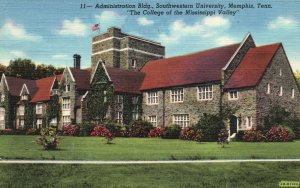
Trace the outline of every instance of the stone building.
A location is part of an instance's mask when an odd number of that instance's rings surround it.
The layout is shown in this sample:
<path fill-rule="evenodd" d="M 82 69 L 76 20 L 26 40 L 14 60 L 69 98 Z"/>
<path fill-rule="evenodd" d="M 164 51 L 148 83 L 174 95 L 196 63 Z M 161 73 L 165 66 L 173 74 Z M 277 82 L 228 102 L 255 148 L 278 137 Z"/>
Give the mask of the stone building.
<path fill-rule="evenodd" d="M 0 107 L 0 128 L 10 127 L 17 128 L 22 127 L 22 120 L 27 118 L 22 111 L 23 106 L 28 103 L 35 104 L 37 110 L 47 108 L 51 96 L 55 94 L 59 95 L 60 115 L 56 120 L 56 124 L 60 127 L 67 124 L 78 124 L 90 120 L 101 121 L 106 118 L 127 124 L 132 120 L 141 119 L 148 120 L 155 126 L 167 126 L 173 123 L 186 127 L 195 124 L 204 113 L 217 114 L 224 108 L 228 107 L 238 109 L 228 120 L 228 128 L 232 134 L 240 130 L 254 129 L 263 125 L 263 121 L 273 107 L 279 105 L 289 111 L 293 112 L 299 116 L 300 112 L 300 96 L 299 89 L 283 47 L 281 43 L 260 46 L 256 45 L 250 33 L 239 43 L 216 48 L 171 58 L 164 58 L 164 47 L 159 43 L 124 33 L 119 28 L 109 28 L 106 33 L 93 37 L 92 48 L 91 68 L 81 70 L 80 63 L 80 55 L 74 54 L 74 68 L 66 67 L 62 75 L 57 78 L 52 77 L 34 81 L 2 76 L 0 87 L 1 98 Z M 47 99 L 34 100 L 36 95 L 40 92 L 41 88 L 47 88 Z M 35 115 L 37 127 L 45 117 L 44 113 Z M 47 80 L 56 80 L 56 87 L 48 83 L 45 87 L 42 83 Z M 16 82 L 15 86 L 11 86 L 10 80 Z M 28 96 L 28 100 L 22 100 L 22 96 Z"/>

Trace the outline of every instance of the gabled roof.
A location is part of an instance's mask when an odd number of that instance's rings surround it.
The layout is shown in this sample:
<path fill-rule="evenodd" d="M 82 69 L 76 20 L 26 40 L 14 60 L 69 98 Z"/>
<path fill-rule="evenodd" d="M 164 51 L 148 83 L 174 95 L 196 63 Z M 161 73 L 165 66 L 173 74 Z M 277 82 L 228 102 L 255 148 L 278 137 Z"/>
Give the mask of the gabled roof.
<path fill-rule="evenodd" d="M 71 71 L 77 87 L 77 90 L 88 90 L 90 87 L 90 74 L 91 74 L 89 70 L 83 69 L 78 69 L 70 68 Z"/>
<path fill-rule="evenodd" d="M 275 44 L 267 45 L 253 48 L 249 49 L 249 50 L 241 62 L 227 82 L 224 87 L 224 89 L 231 89 L 236 88 L 251 87 L 256 86 L 266 70 L 270 63 L 273 57 L 281 45 L 281 43 L 277 43 Z"/>
<path fill-rule="evenodd" d="M 50 100 L 51 94 L 51 90 L 54 82 L 57 76 L 58 80 L 60 80 L 62 76 L 62 74 L 59 74 L 61 75 L 49 77 L 37 80 L 36 81 L 36 85 L 38 89 L 36 93 L 32 96 L 30 97 L 32 97 L 30 102 L 41 102 Z"/>
<path fill-rule="evenodd" d="M 217 81 L 221 81 L 221 70 L 227 63 L 236 51 L 240 44 L 235 44 L 199 52 L 192 54 L 170 58 L 149 61 L 141 70 L 141 72 L 145 73 L 145 78 L 142 84 L 140 89 L 143 90 L 168 87 L 175 86 L 180 86 L 184 85 Z"/>
<path fill-rule="evenodd" d="M 144 77 L 144 74 L 145 73 L 128 70 L 121 69 L 119 68 L 105 67 L 110 78 L 113 84 L 114 90 L 114 92 L 119 92 L 135 94 L 140 94 L 140 87 L 143 81 Z"/>
<path fill-rule="evenodd" d="M 37 90 L 37 86 L 36 85 L 35 80 L 32 80 L 19 78 L 7 76 L 5 76 L 6 78 L 7 83 L 9 87 L 9 91 L 12 96 L 19 96 L 21 91 L 24 84 L 26 84 L 27 88 L 28 88 L 29 92 L 31 95 L 35 94 L 36 90 Z"/>

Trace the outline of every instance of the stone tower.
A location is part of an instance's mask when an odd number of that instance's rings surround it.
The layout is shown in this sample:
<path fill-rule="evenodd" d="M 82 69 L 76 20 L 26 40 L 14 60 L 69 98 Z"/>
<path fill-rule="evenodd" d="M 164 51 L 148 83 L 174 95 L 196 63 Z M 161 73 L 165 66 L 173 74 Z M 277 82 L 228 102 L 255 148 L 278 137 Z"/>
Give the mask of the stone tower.
<path fill-rule="evenodd" d="M 92 58 L 91 56 L 92 64 L 92 73 L 94 70 L 97 62 L 101 59 L 105 61 L 105 65 L 109 67 L 116 67 L 124 69 L 136 70 L 137 71 L 141 69 L 149 60 L 153 60 L 163 58 L 165 54 L 165 47 L 160 44 L 160 43 L 139 37 L 131 35 L 121 32 L 121 29 L 113 27 L 107 30 L 107 32 L 93 37 L 92 44 Z"/>

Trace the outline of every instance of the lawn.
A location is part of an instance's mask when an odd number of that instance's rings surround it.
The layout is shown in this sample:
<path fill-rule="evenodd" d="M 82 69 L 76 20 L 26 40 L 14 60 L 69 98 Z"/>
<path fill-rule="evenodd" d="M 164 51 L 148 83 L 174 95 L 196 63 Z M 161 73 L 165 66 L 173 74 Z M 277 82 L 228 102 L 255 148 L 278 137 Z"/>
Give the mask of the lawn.
<path fill-rule="evenodd" d="M 2 135 L 0 138 L 0 158 L 5 159 L 45 159 L 68 160 L 168 160 L 191 159 L 242 159 L 265 158 L 300 158 L 300 141 L 285 143 L 256 143 L 232 142 L 224 148 L 214 142 L 197 143 L 197 142 L 179 140 L 177 139 L 173 140 L 154 138 L 116 138 L 113 142 L 115 144 L 106 144 L 105 138 L 95 137 L 64 137 L 60 146 L 60 150 L 54 151 L 46 151 L 42 149 L 42 147 L 32 142 L 39 136 L 24 136 Z"/>
<path fill-rule="evenodd" d="M 245 188 L 249 187 L 253 188 L 258 187 L 278 187 L 279 181 L 300 181 L 300 163 L 294 163 L 229 163 L 207 164 L 171 164 L 113 165 L 47 165 L 25 164 L 0 164 L 0 187 L 104 187 L 102 188 L 117 187 L 170 187 L 174 188 L 179 187 L 207 187 L 211 188 L 216 187 L 241 187 Z"/>

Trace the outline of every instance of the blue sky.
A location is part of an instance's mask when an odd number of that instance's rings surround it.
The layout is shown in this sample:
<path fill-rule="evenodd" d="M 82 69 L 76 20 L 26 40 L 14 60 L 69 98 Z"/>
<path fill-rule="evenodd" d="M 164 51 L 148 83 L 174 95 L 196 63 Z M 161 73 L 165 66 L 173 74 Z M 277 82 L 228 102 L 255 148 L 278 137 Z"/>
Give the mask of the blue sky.
<path fill-rule="evenodd" d="M 83 2 L 67 0 L 37 1 L 29 0 L 2 0 L 0 6 L 0 63 L 7 65 L 10 59 L 19 58 L 29 58 L 38 63 L 52 64 L 56 66 L 73 66 L 72 54 L 77 53 L 81 55 L 83 67 L 90 67 L 91 45 L 91 38 L 98 33 L 91 31 L 91 26 L 96 23 L 100 23 L 101 28 L 100 33 L 105 32 L 108 27 L 115 26 L 120 27 L 122 31 L 157 41 L 166 46 L 166 57 L 190 53 L 242 41 L 248 32 L 251 33 L 257 45 L 282 42 L 293 69 L 300 70 L 300 1 L 272 1 L 207 1 L 203 0 L 193 1 L 174 0 L 170 1 L 158 0 L 145 0 L 135 1 L 113 0 L 109 1 L 101 0 L 94 1 L 88 0 Z M 188 16 L 184 15 L 178 16 L 155 16 L 147 15 L 133 16 L 128 14 L 126 9 L 98 9 L 92 8 L 80 9 L 80 3 L 85 3 L 93 6 L 97 3 L 105 3 L 136 4 L 142 2 L 154 5 L 158 3 L 164 4 L 169 2 L 173 4 L 179 4 L 189 2 L 189 4 L 199 3 L 216 4 L 220 3 L 226 6 L 231 2 L 236 4 L 251 3 L 255 5 L 259 2 L 273 5 L 271 9 L 242 9 L 234 16 L 224 16 L 220 15 L 210 16 Z"/>

